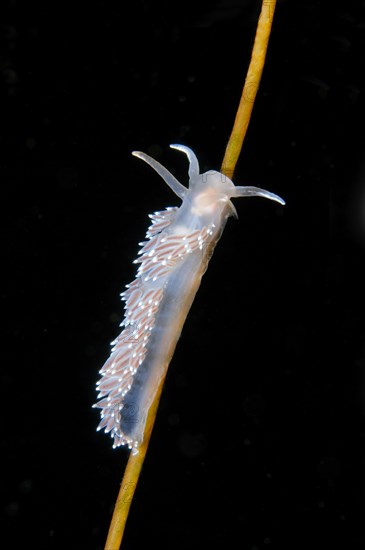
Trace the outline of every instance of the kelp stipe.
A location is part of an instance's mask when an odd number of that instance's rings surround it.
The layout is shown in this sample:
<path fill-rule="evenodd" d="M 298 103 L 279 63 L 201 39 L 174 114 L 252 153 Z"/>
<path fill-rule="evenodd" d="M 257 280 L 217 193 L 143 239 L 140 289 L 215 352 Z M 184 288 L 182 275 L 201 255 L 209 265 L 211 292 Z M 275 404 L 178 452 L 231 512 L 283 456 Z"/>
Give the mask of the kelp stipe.
<path fill-rule="evenodd" d="M 110 431 L 116 445 L 126 444 L 132 449 L 124 475 L 114 511 L 106 543 L 105 550 L 119 550 L 129 510 L 146 454 L 166 373 L 185 320 L 215 245 L 219 238 L 228 217 L 236 214 L 231 198 L 258 195 L 284 204 L 284 200 L 274 194 L 255 187 L 235 186 L 231 181 L 249 123 L 264 64 L 276 2 L 263 0 L 251 59 L 233 128 L 225 153 L 220 172 L 209 171 L 209 185 L 199 190 L 199 165 L 194 153 L 184 145 L 171 146 L 188 155 L 190 184 L 188 190 L 165 168 L 155 160 L 140 151 L 134 153 L 158 172 L 183 202 L 181 209 L 170 209 L 152 215 L 152 224 L 147 233 L 147 242 L 141 243 L 139 276 L 129 287 L 124 295 L 126 303 L 126 317 L 122 324 L 124 328 L 121 334 L 137 341 L 136 348 L 130 340 L 127 349 L 120 338 L 113 343 L 114 351 L 102 370 L 102 377 L 98 385 L 100 401 L 95 405 L 102 409 L 102 419 L 99 427 Z M 171 325 L 165 332 L 161 343 L 156 336 L 152 346 L 151 339 L 164 298 L 167 309 L 170 301 L 162 296 L 175 288 L 180 280 L 179 295 L 180 301 Z M 133 427 L 127 432 L 122 417 L 124 412 L 137 403 L 146 409 L 139 412 L 136 408 L 138 429 Z M 136 395 L 139 401 L 127 403 L 133 389 L 133 376 L 137 376 L 142 371 L 141 393 Z M 151 354 L 148 367 L 142 373 L 148 345 L 159 351 Z M 191 201 L 185 201 L 192 186 L 198 189 Z M 188 292 L 184 293 L 181 283 L 186 275 Z M 204 251 L 198 265 L 195 255 L 197 251 Z M 211 239 L 208 247 L 203 245 L 208 234 Z M 144 278 L 147 287 L 140 288 L 139 283 Z M 161 285 L 160 277 L 166 277 L 165 285 Z M 152 392 L 144 389 L 154 387 Z M 157 235 L 156 242 L 151 240 Z"/>

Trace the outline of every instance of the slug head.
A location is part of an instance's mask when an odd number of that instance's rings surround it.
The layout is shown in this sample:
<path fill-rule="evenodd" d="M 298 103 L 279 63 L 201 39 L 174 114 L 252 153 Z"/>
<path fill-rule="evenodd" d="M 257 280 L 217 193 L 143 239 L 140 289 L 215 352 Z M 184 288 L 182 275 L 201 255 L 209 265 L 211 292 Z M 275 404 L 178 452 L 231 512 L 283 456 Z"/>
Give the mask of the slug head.
<path fill-rule="evenodd" d="M 189 161 L 189 190 L 183 185 L 164 167 L 156 160 L 142 152 L 134 151 L 132 154 L 148 163 L 165 181 L 178 196 L 183 200 L 187 193 L 191 194 L 191 199 L 193 212 L 200 215 L 208 215 L 217 210 L 227 209 L 227 217 L 231 215 L 237 216 L 236 210 L 230 199 L 233 198 L 258 196 L 272 200 L 284 205 L 285 201 L 278 195 L 257 187 L 247 186 L 235 186 L 233 182 L 225 175 L 216 171 L 210 171 L 200 174 L 198 161 L 196 156 L 191 149 L 182 145 L 174 144 L 169 146 L 185 153 Z"/>

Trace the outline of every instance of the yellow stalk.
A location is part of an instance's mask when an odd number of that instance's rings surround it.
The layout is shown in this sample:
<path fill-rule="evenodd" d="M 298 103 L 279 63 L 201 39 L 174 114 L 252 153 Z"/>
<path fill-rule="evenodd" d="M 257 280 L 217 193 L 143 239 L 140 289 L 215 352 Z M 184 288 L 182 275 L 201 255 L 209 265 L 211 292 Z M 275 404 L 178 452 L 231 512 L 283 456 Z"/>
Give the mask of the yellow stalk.
<path fill-rule="evenodd" d="M 157 412 L 164 380 L 162 380 L 155 398 L 149 411 L 143 441 L 139 448 L 138 454 L 134 455 L 131 452 L 129 458 L 124 474 L 122 482 L 115 506 L 111 523 L 109 529 L 107 540 L 105 546 L 105 550 L 119 550 L 123 536 L 129 511 L 137 484 L 143 465 L 150 439 Z"/>
<path fill-rule="evenodd" d="M 250 63 L 233 127 L 226 149 L 221 168 L 221 172 L 231 179 L 233 178 L 234 171 L 241 151 L 243 142 L 247 131 L 261 78 L 265 61 L 269 38 L 276 4 L 276 0 L 263 0 L 259 19 Z"/>
<path fill-rule="evenodd" d="M 263 0 L 250 63 L 231 135 L 225 153 L 221 169 L 222 173 L 232 178 L 239 157 L 250 120 L 264 65 L 276 2 L 276 0 Z M 142 468 L 148 447 L 157 412 L 164 380 L 160 384 L 159 388 L 148 415 L 143 441 L 137 454 L 130 454 L 114 510 L 104 550 L 119 550 L 121 544 L 130 507 Z M 171 351 L 171 357 L 174 350 L 174 345 Z"/>

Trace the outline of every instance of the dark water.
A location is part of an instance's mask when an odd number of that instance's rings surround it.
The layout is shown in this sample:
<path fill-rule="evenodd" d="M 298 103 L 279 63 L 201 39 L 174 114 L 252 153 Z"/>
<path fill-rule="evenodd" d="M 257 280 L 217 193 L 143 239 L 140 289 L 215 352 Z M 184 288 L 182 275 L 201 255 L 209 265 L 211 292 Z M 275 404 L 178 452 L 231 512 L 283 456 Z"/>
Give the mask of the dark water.
<path fill-rule="evenodd" d="M 286 208 L 258 198 L 236 201 L 240 221 L 230 220 L 206 273 L 171 364 L 151 444 L 125 535 L 125 549 L 139 549 L 147 545 L 178 549 L 228 547 L 254 549 L 363 548 L 364 539 L 364 274 L 365 231 L 364 98 L 365 9 L 362 2 L 279 1 L 264 76 L 235 178 L 236 184 L 261 186 L 286 198 Z M 129 154 L 139 149 L 155 157 L 186 184 L 187 164 L 182 154 L 168 149 L 169 143 L 182 143 L 194 149 L 204 170 L 219 169 L 235 113 L 249 59 L 258 11 L 257 2 L 235 1 L 171 3 L 138 1 L 133 3 L 91 1 L 86 4 L 6 1 L 1 22 L 1 63 L 0 188 L 2 209 L 3 335 L 1 378 L 3 414 L 1 441 L 2 463 L 2 537 L 12 536 L 11 548 L 102 549 L 127 456 L 124 450 L 113 451 L 111 438 L 95 432 L 99 413 L 92 408 L 98 371 L 109 354 L 109 342 L 115 338 L 124 311 L 117 295 L 134 276 L 133 260 L 148 224 L 147 213 L 179 204 L 157 175 Z"/>

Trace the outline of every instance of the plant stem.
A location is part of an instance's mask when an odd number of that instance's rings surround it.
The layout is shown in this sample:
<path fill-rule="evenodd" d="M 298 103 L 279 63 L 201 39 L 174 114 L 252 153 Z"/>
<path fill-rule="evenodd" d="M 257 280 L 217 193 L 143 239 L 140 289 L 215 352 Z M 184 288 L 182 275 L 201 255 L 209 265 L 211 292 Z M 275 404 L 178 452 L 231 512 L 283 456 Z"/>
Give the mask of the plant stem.
<path fill-rule="evenodd" d="M 124 474 L 122 482 L 115 506 L 105 546 L 105 550 L 119 550 L 123 535 L 129 511 L 137 484 L 141 472 L 148 447 L 153 427 L 156 417 L 164 380 L 162 380 L 148 414 L 144 436 L 144 440 L 140 446 L 138 454 L 134 455 L 131 452 L 129 458 Z"/>
<path fill-rule="evenodd" d="M 231 135 L 225 153 L 221 169 L 222 173 L 232 178 L 247 130 L 260 81 L 264 65 L 276 2 L 276 0 L 263 0 L 250 63 Z M 148 415 L 143 441 L 137 454 L 130 454 L 114 510 L 104 550 L 119 550 L 123 535 L 129 511 L 148 447 L 157 412 L 164 380 L 160 384 L 159 388 Z"/>
<path fill-rule="evenodd" d="M 221 168 L 221 172 L 231 179 L 233 178 L 234 171 L 241 151 L 243 142 L 248 128 L 256 96 L 259 86 L 265 61 L 269 38 L 276 4 L 276 0 L 263 0 L 259 19 L 250 63 L 233 127 L 226 149 Z"/>

